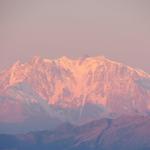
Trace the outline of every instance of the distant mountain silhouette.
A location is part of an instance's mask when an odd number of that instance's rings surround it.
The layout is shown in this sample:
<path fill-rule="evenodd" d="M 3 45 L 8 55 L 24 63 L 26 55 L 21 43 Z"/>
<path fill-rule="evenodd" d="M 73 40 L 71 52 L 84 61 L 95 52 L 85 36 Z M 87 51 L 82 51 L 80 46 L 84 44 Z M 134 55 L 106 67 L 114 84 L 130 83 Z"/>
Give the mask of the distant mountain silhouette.
<path fill-rule="evenodd" d="M 85 125 L 79 126 L 75 126 L 68 123 L 63 124 L 56 129 L 52 131 L 48 131 L 32 132 L 26 134 L 10 135 L 0 134 L 0 149 L 3 150 L 60 150 L 149 150 L 150 148 L 150 117 L 141 117 L 137 116 L 131 117 L 127 116 L 123 116 L 116 119 L 103 119 L 89 123 Z"/>

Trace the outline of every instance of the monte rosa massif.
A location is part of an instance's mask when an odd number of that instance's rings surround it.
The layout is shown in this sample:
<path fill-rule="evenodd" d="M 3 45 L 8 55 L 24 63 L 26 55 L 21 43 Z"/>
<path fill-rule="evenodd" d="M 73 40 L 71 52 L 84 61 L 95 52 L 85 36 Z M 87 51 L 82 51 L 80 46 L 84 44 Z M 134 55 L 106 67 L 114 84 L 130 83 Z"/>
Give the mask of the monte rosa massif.
<path fill-rule="evenodd" d="M 26 63 L 22 63 L 18 61 L 9 68 L 0 73 L 0 131 L 3 132 L 16 132 L 32 130 L 45 129 L 53 128 L 59 125 L 63 122 L 68 122 L 72 124 L 79 125 L 103 118 L 117 118 L 121 116 L 132 116 L 136 115 L 143 116 L 149 116 L 150 112 L 150 75 L 141 70 L 135 69 L 126 65 L 111 60 L 102 56 L 95 57 L 84 57 L 77 59 L 73 59 L 64 57 L 54 60 L 35 57 L 30 61 Z"/>

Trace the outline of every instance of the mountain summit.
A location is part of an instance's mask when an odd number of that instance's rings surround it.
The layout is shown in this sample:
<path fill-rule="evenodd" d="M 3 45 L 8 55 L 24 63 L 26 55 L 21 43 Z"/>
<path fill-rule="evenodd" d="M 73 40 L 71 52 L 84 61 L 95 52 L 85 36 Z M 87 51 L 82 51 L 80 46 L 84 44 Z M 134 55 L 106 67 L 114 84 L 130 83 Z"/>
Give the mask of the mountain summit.
<path fill-rule="evenodd" d="M 19 61 L 18 61 L 8 69 L 0 73 L 0 107 L 1 111 L 0 118 L 0 122 L 22 122 L 29 119 L 31 116 L 39 118 L 42 114 L 50 117 L 59 119 L 62 121 L 69 121 L 73 123 L 82 123 L 104 117 L 114 117 L 126 114 L 131 115 L 137 114 L 142 115 L 148 115 L 150 111 L 150 75 L 141 70 L 137 70 L 121 63 L 116 62 L 102 56 L 92 57 L 87 56 L 77 59 L 71 59 L 65 56 L 56 60 L 44 59 L 35 56 L 31 61 L 23 64 Z"/>

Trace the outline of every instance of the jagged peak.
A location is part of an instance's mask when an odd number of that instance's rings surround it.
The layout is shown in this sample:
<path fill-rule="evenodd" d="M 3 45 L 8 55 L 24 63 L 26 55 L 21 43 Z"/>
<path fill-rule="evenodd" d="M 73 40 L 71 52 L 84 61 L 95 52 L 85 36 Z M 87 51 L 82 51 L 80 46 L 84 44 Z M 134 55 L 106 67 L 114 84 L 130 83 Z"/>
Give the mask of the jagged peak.
<path fill-rule="evenodd" d="M 72 58 L 67 56 L 63 56 L 59 58 L 55 59 L 46 58 L 42 58 L 39 56 L 34 56 L 30 62 L 33 64 L 36 64 L 41 62 L 50 63 L 54 62 L 57 63 L 61 63 L 66 64 L 70 63 L 68 64 L 73 63 L 77 63 L 81 61 L 86 62 L 90 61 L 97 62 L 109 62 L 114 64 L 123 65 L 125 65 L 116 61 L 114 61 L 102 55 L 94 56 L 85 55 L 82 57 L 76 58 Z"/>
<path fill-rule="evenodd" d="M 31 64 L 29 65 L 32 69 L 32 66 L 45 63 L 49 64 L 56 63 L 56 64 L 66 68 L 70 68 L 72 71 L 74 68 L 78 70 L 78 68 L 81 72 L 81 69 L 85 69 L 83 70 L 89 69 L 86 67 L 90 65 L 92 67 L 93 65 L 93 69 L 99 65 L 100 64 L 108 65 L 109 67 L 109 64 L 117 66 L 120 68 L 122 67 L 126 67 L 129 71 L 134 72 L 135 72 L 140 76 L 146 77 L 150 78 L 150 75 L 147 73 L 141 70 L 133 68 L 125 64 L 114 61 L 102 55 L 96 56 L 91 56 L 85 55 L 85 56 L 78 58 L 70 58 L 66 56 L 61 57 L 57 59 L 53 59 L 45 58 L 44 59 L 38 56 L 34 56 L 29 63 L 23 64 L 19 61 L 19 60 L 14 63 L 11 68 L 10 67 L 12 73 L 16 71 L 16 69 L 19 69 L 19 67 L 26 66 L 28 67 L 28 64 Z M 80 67 L 79 69 L 80 65 L 82 65 L 81 68 Z"/>
<path fill-rule="evenodd" d="M 22 61 L 18 60 L 13 64 L 16 65 L 20 65 L 22 63 L 20 62 Z"/>
<path fill-rule="evenodd" d="M 136 69 L 136 72 L 141 76 L 145 77 L 150 78 L 150 74 L 140 69 Z M 130 68 L 131 68 L 131 67 L 130 66 Z"/>
<path fill-rule="evenodd" d="M 36 64 L 42 61 L 42 58 L 39 56 L 34 56 L 31 60 L 32 65 L 33 64 Z"/>
<path fill-rule="evenodd" d="M 85 56 L 74 58 L 72 58 L 67 56 L 63 56 L 57 59 L 55 59 L 56 63 L 57 61 L 66 62 L 73 62 L 84 61 L 88 60 L 87 61 L 95 60 L 99 61 L 102 60 L 106 60 L 106 57 L 102 56 L 95 56 L 83 55 Z"/>
<path fill-rule="evenodd" d="M 23 65 L 20 60 L 17 60 L 11 67 L 11 71 L 15 71 L 17 69 L 21 66 Z"/>
<path fill-rule="evenodd" d="M 53 60 L 46 58 L 45 58 L 42 60 L 46 63 L 52 63 L 53 61 Z"/>
<path fill-rule="evenodd" d="M 55 61 L 59 61 L 68 62 L 75 60 L 75 59 L 70 58 L 67 56 L 63 56 L 57 59 L 55 59 Z"/>

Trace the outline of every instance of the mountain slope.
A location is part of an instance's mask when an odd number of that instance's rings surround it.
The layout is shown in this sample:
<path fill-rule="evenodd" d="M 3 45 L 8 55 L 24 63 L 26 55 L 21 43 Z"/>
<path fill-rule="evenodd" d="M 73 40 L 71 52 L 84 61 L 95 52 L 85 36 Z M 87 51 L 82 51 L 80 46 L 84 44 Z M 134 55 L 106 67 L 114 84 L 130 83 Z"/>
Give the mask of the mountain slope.
<path fill-rule="evenodd" d="M 11 136 L 13 135 L 0 135 L 0 149 L 3 150 L 7 149 L 8 150 L 14 149 L 19 150 L 40 150 L 42 149 L 47 150 L 51 149 L 56 150 L 60 149 L 63 150 L 84 150 L 82 149 L 91 150 L 117 150 L 115 149 L 122 150 L 150 150 L 150 133 L 149 129 L 150 125 L 150 117 L 141 117 L 137 116 L 133 117 L 123 117 L 123 116 L 116 119 L 103 119 L 96 121 L 90 123 L 85 125 L 76 127 L 69 124 L 64 124 L 60 126 L 60 127 L 53 131 L 31 132 L 27 134 L 22 134 Z"/>
<path fill-rule="evenodd" d="M 64 57 L 55 60 L 43 59 L 39 57 L 35 57 L 30 61 L 24 64 L 17 62 L 11 67 L 0 74 L 0 107 L 6 109 L 1 112 L 0 119 L 2 122 L 23 121 L 32 115 L 36 114 L 38 110 L 40 115 L 44 113 L 50 117 L 59 119 L 63 121 L 68 121 L 74 123 L 83 123 L 103 117 L 115 117 L 123 114 L 132 115 L 140 114 L 141 115 L 145 115 L 149 114 L 150 106 L 150 75 L 140 70 L 134 69 L 126 65 L 113 61 L 101 56 L 96 57 L 87 57 L 76 59 L 71 59 Z M 11 114 L 10 104 L 13 110 L 16 110 L 15 114 Z M 37 106 L 34 111 L 31 106 Z M 26 109 L 23 109 L 24 105 Z"/>

